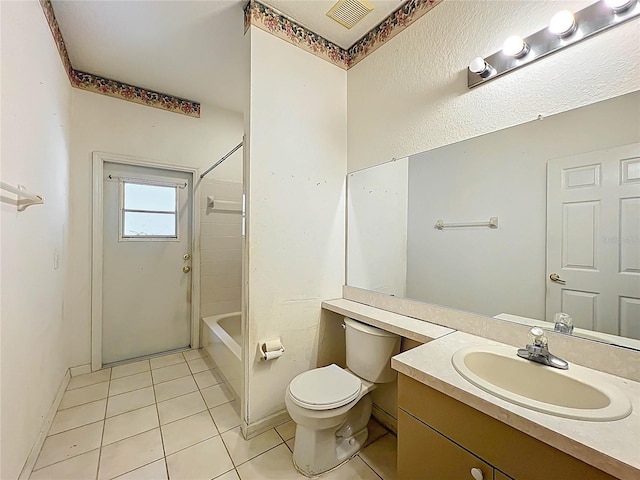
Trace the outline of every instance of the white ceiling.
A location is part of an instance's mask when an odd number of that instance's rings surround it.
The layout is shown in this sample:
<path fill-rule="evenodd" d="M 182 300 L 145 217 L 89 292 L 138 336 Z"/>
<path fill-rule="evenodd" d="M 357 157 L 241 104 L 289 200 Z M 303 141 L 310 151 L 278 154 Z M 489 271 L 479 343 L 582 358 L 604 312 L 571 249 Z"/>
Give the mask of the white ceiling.
<path fill-rule="evenodd" d="M 79 70 L 168 94 L 239 112 L 243 109 L 243 97 L 247 89 L 246 67 L 249 53 L 243 46 L 243 8 L 248 0 L 161 1 L 157 0 L 119 1 L 53 0 L 54 11 L 62 32 L 73 67 Z M 406 0 L 368 1 L 375 8 L 361 22 L 349 30 L 327 17 L 326 12 L 336 3 L 331 0 L 267 0 L 263 2 L 279 10 L 316 33 L 345 48 L 350 46 Z"/>

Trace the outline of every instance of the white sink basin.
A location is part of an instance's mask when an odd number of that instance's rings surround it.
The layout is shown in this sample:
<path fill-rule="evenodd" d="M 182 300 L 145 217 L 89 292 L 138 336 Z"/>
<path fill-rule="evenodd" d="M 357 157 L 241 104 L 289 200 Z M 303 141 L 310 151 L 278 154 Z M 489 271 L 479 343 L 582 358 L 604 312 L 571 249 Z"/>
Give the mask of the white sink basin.
<path fill-rule="evenodd" d="M 590 421 L 608 421 L 621 419 L 629 415 L 632 409 L 629 399 L 616 387 L 603 381 L 597 373 L 583 367 L 571 364 L 568 370 L 561 370 L 524 359 L 517 356 L 515 347 L 501 346 L 469 347 L 457 351 L 452 358 L 453 366 L 461 376 L 478 387 L 500 398 L 527 408 L 557 416 Z"/>

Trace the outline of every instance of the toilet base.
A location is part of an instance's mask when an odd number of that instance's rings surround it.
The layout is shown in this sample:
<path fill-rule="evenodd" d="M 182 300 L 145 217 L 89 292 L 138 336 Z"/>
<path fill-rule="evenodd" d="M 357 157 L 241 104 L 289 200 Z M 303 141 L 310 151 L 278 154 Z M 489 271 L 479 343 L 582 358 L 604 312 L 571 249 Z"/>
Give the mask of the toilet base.
<path fill-rule="evenodd" d="M 297 471 L 306 477 L 315 478 L 319 475 L 331 472 L 339 468 L 357 455 L 362 448 L 369 437 L 369 430 L 365 428 L 357 433 L 352 437 L 337 442 L 336 449 L 337 456 L 326 463 L 324 467 L 320 467 L 321 471 L 311 472 L 307 463 L 302 468 L 296 461 L 295 453 L 293 456 L 293 465 Z M 350 440 L 354 441 L 352 446 Z M 320 466 L 316 464 L 316 469 Z"/>
<path fill-rule="evenodd" d="M 356 454 L 361 450 L 368 437 L 367 424 L 371 415 L 371 409 L 372 403 L 370 395 L 365 395 L 349 412 L 344 422 L 334 428 L 318 430 L 307 428 L 300 424 L 296 425 L 295 445 L 293 455 L 293 463 L 299 472 L 308 477 L 316 476 L 336 468 Z"/>

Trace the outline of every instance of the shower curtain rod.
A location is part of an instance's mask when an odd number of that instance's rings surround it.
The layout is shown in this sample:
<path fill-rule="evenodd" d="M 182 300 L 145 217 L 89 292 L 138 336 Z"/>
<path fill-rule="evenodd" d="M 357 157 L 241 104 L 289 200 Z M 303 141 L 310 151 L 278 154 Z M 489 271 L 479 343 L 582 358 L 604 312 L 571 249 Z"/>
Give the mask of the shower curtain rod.
<path fill-rule="evenodd" d="M 202 174 L 200 175 L 200 179 L 204 178 L 207 174 L 215 168 L 230 156 L 236 151 L 243 146 L 243 142 L 241 142 L 236 146 L 219 160 L 215 163 Z"/>

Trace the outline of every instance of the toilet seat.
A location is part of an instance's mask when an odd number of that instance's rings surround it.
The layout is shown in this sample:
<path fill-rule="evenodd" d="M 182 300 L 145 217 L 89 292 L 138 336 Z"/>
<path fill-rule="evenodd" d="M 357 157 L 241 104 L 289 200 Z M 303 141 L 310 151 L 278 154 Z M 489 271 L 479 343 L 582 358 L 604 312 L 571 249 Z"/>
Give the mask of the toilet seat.
<path fill-rule="evenodd" d="M 360 394 L 362 383 L 359 378 L 334 364 L 304 372 L 293 379 L 289 386 L 290 397 L 293 402 L 301 407 L 313 410 L 326 410 L 340 407 L 349 403 L 357 398 Z"/>

